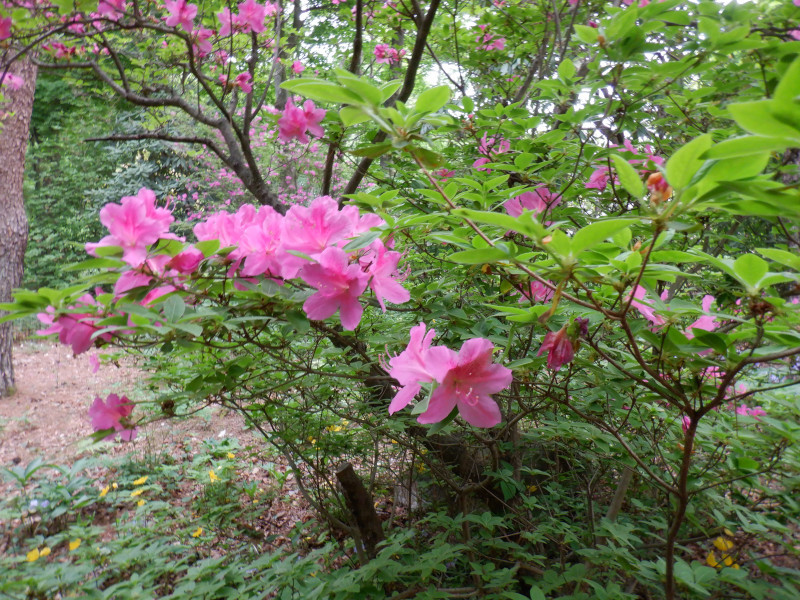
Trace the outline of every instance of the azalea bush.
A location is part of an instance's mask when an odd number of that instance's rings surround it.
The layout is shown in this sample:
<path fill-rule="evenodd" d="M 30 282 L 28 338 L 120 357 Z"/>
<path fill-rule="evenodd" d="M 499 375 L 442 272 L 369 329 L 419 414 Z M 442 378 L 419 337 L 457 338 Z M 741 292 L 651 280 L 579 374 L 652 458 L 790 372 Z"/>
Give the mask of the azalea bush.
<path fill-rule="evenodd" d="M 553 3 L 495 2 L 491 7 L 374 5 L 337 6 L 332 20 L 353 25 L 348 47 L 321 24 L 300 44 L 302 9 L 246 1 L 238 6 L 107 2 L 16 12 L 8 35 L 47 37 L 43 65 L 91 70 L 108 89 L 153 111 L 153 127 L 137 135 L 204 145 L 234 172 L 249 195 L 218 212 L 198 214 L 176 234 L 175 211 L 146 186 L 99 211 L 107 236 L 89 246 L 81 286 L 19 292 L 9 311 L 38 318 L 76 353 L 110 345 L 148 358 L 158 396 L 148 408 L 110 397 L 91 406 L 97 436 L 130 439 L 148 418 L 182 418 L 211 403 L 237 411 L 290 464 L 303 497 L 331 530 L 351 537 L 359 574 L 282 592 L 285 597 L 449 596 L 475 593 L 489 598 L 796 597 L 800 576 L 794 544 L 800 514 L 796 502 L 800 333 L 800 172 L 800 42 L 795 40 L 800 10 L 791 3 L 720 6 L 711 2 Z M 320 182 L 310 174 L 303 197 L 282 196 L 271 188 L 253 149 L 251 128 L 261 116 L 276 144 L 326 154 Z M 340 463 L 353 464 L 373 493 L 394 490 L 387 540 L 373 544 L 335 480 Z M 332 49 L 329 63 L 315 56 L 318 77 L 308 77 L 297 59 L 324 40 Z M 417 526 L 432 538 L 440 560 L 413 560 L 427 549 L 411 535 Z M 166 133 L 159 118 L 186 129 L 179 110 L 198 127 L 194 133 Z M 330 196 L 333 171 L 352 172 L 337 198 Z M 118 51 L 122 45 L 139 70 L 132 84 Z"/>

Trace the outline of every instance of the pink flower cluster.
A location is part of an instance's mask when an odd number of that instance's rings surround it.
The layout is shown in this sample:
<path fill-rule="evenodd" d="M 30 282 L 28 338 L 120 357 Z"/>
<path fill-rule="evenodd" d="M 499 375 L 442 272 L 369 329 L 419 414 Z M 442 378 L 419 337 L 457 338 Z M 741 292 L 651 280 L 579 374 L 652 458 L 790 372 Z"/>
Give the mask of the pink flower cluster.
<path fill-rule="evenodd" d="M 100 0 L 98 4 L 97 13 L 101 16 L 113 21 L 117 21 L 124 15 L 127 5 L 125 0 Z"/>
<path fill-rule="evenodd" d="M 637 286 L 633 294 L 633 298 L 631 305 L 639 311 L 643 317 L 652 323 L 655 329 L 664 325 L 667 322 L 663 316 L 656 314 L 651 302 L 647 297 L 647 291 L 641 286 Z M 702 309 L 705 314 L 692 323 L 683 333 L 688 339 L 692 339 L 695 335 L 693 330 L 697 329 L 707 331 L 713 331 L 718 325 L 716 318 L 709 314 L 711 307 L 715 300 L 715 296 L 705 295 L 702 300 Z M 661 301 L 666 301 L 668 292 L 665 290 L 661 296 Z M 668 305 L 665 310 L 669 310 Z"/>
<path fill-rule="evenodd" d="M 4 73 L 0 72 L 0 88 L 8 86 L 7 87 L 12 90 L 17 90 L 21 88 L 24 83 L 24 79 L 14 74 L 10 73 Z"/>
<path fill-rule="evenodd" d="M 101 329 L 96 324 L 100 317 L 99 308 L 94 298 L 89 293 L 79 297 L 77 305 L 69 306 L 68 310 L 90 309 L 86 312 L 69 312 L 61 315 L 56 319 L 54 307 L 48 307 L 47 312 L 37 314 L 38 320 L 49 327 L 36 331 L 37 335 L 43 335 L 58 334 L 60 343 L 72 346 L 74 356 L 86 351 L 93 346 L 94 342 L 92 336 Z M 107 333 L 99 336 L 108 342 L 112 337 Z"/>
<path fill-rule="evenodd" d="M 503 50 L 505 47 L 505 43 L 506 39 L 502 37 L 495 37 L 494 34 L 486 32 L 487 24 L 479 24 L 478 27 L 482 33 L 474 39 L 478 45 L 478 49 L 489 51 L 496 50 Z"/>
<path fill-rule="evenodd" d="M 747 416 L 755 418 L 756 420 L 760 420 L 759 417 L 767 415 L 766 411 L 760 406 L 758 406 L 751 408 L 744 404 L 740 404 L 736 409 L 736 414 L 742 416 Z"/>
<path fill-rule="evenodd" d="M 530 191 L 524 192 L 505 202 L 504 207 L 509 215 L 515 217 L 519 217 L 525 209 L 531 211 L 538 215 L 558 205 L 561 201 L 561 196 L 550 191 L 546 188 L 540 187 Z"/>
<path fill-rule="evenodd" d="M 279 140 L 286 142 L 296 139 L 305 144 L 309 143 L 308 133 L 320 137 L 324 135 L 324 131 L 320 124 L 326 113 L 325 109 L 317 109 L 312 100 L 306 100 L 301 108 L 294 105 L 293 99 L 289 99 L 281 116 L 278 120 L 278 126 Z"/>
<path fill-rule="evenodd" d="M 193 229 L 199 240 L 219 239 L 222 247 L 237 247 L 226 259 L 245 277 L 263 276 L 281 280 L 299 278 L 317 291 L 304 302 L 303 309 L 311 320 L 326 319 L 339 311 L 342 326 L 351 331 L 359 324 L 364 310 L 358 299 L 369 286 L 385 311 L 385 301 L 404 304 L 411 296 L 401 285 L 397 269 L 401 254 L 387 249 L 380 238 L 361 250 L 349 253 L 343 249 L 350 239 L 384 223 L 380 217 L 372 214 L 361 215 L 355 206 L 347 206 L 340 210 L 335 200 L 326 196 L 315 199 L 308 207 L 292 206 L 284 217 L 269 207 L 257 209 L 247 204 L 234 214 L 219 212 Z M 297 253 L 305 254 L 309 259 L 300 257 Z"/>
<path fill-rule="evenodd" d="M 492 427 L 500 422 L 502 418 L 499 406 L 490 396 L 508 387 L 512 380 L 512 370 L 492 362 L 493 345 L 488 339 L 474 338 L 465 342 L 458 353 L 445 346 L 431 346 L 436 331 L 432 329 L 426 333 L 426 325 L 421 323 L 410 330 L 410 343 L 403 352 L 389 360 L 389 373 L 401 386 L 389 407 L 389 413 L 393 414 L 408 405 L 422 389 L 422 384 L 435 383 L 435 388 L 430 398 L 427 409 L 419 415 L 418 421 L 424 424 L 437 423 L 447 418 L 456 406 L 460 415 L 470 424 L 477 427 Z"/>
<path fill-rule="evenodd" d="M 482 171 L 491 172 L 491 169 L 481 166 L 492 161 L 497 155 L 505 153 L 510 150 L 510 142 L 501 137 L 493 137 L 487 138 L 487 134 L 484 132 L 479 144 L 479 152 L 485 156 L 478 159 L 473 163 L 472 167 Z"/>
<path fill-rule="evenodd" d="M 255 0 L 247 0 L 238 5 L 238 14 L 232 14 L 229 8 L 224 8 L 221 12 L 217 14 L 220 24 L 219 35 L 224 37 L 230 35 L 234 30 L 246 33 L 261 33 L 266 30 L 265 21 L 268 16 L 273 16 L 277 14 L 279 10 L 279 5 L 267 2 L 263 5 L 258 4 Z"/>
<path fill-rule="evenodd" d="M 593 189 L 604 190 L 607 186 L 610 175 L 610 170 L 608 166 L 601 166 L 592 172 L 585 186 L 586 189 Z M 632 164 L 640 164 L 644 166 L 649 162 L 660 166 L 664 164 L 663 158 L 653 154 L 653 150 L 650 145 L 646 145 L 644 158 L 632 158 L 628 160 Z M 624 149 L 636 156 L 643 156 L 636 149 L 628 139 L 623 142 Z M 646 168 L 639 171 L 643 173 L 649 172 Z M 615 185 L 619 182 L 615 177 Z"/>
<path fill-rule="evenodd" d="M 374 50 L 374 55 L 377 63 L 388 64 L 390 65 L 395 63 L 399 63 L 402 58 L 406 53 L 406 49 L 397 50 L 397 49 L 386 44 L 377 44 Z"/>
<path fill-rule="evenodd" d="M 244 72 L 237 75 L 232 84 L 228 83 L 228 77 L 223 74 L 219 76 L 219 80 L 222 85 L 226 87 L 238 87 L 246 94 L 252 93 L 252 75 L 248 72 Z"/>
<path fill-rule="evenodd" d="M 100 431 L 113 429 L 115 431 L 103 439 L 112 440 L 118 436 L 125 441 L 132 441 L 137 436 L 137 428 L 131 425 L 128 420 L 135 405 L 125 396 L 120 397 L 115 394 L 110 394 L 105 401 L 97 397 L 88 411 L 94 431 Z"/>

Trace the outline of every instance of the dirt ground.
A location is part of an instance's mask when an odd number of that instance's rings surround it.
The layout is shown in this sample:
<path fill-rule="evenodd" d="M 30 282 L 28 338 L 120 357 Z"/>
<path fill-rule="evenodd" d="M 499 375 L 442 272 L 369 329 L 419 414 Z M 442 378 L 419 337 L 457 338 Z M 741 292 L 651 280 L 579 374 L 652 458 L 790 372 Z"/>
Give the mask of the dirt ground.
<path fill-rule="evenodd" d="M 119 367 L 102 361 L 103 352 L 92 350 L 74 358 L 70 347 L 45 341 L 25 341 L 14 348 L 14 363 L 17 387 L 15 395 L 0 400 L 0 465 L 7 467 L 18 464 L 27 464 L 36 457 L 58 464 L 71 463 L 88 451 L 91 441 L 86 438 L 93 432 L 88 414 L 89 407 L 96 397 L 106 398 L 109 393 L 134 396 L 136 387 L 147 377 L 132 362 L 122 363 Z M 179 438 L 196 437 L 203 439 L 221 434 L 239 438 L 243 446 L 254 441 L 251 433 L 245 430 L 242 420 L 236 415 L 219 413 L 212 420 L 196 419 L 185 421 L 160 421 L 140 428 L 134 446 L 159 446 Z M 113 453 L 130 451 L 132 444 L 116 443 L 108 450 Z M 93 373 L 92 355 L 100 359 L 102 365 Z"/>

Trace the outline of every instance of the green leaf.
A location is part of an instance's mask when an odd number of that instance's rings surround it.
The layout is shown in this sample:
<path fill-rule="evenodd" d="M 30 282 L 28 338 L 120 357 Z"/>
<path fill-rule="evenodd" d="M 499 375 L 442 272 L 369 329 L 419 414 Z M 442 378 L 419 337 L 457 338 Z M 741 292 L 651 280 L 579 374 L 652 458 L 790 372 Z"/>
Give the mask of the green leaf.
<path fill-rule="evenodd" d="M 768 137 L 789 137 L 793 139 L 800 139 L 800 131 L 796 128 L 791 127 L 786 123 L 776 117 L 771 109 L 772 105 L 772 100 L 761 100 L 728 105 L 728 109 L 735 121 L 745 130 L 751 133 Z"/>
<path fill-rule="evenodd" d="M 218 251 L 220 247 L 220 243 L 219 240 L 207 240 L 205 241 L 201 241 L 194 244 L 197 249 L 203 253 L 206 258 L 212 255 Z"/>
<path fill-rule="evenodd" d="M 572 239 L 572 251 L 577 256 L 580 252 L 593 247 L 633 224 L 638 222 L 632 219 L 612 219 L 606 220 L 596 221 L 584 227 L 575 233 Z"/>
<path fill-rule="evenodd" d="M 372 158 L 376 158 L 384 154 L 393 148 L 393 143 L 390 141 L 386 141 L 378 144 L 374 144 L 358 148 L 350 152 L 354 155 L 357 156 Z"/>
<path fill-rule="evenodd" d="M 597 43 L 599 34 L 598 29 L 590 26 L 576 24 L 573 27 L 578 38 L 584 43 L 592 45 Z"/>
<path fill-rule="evenodd" d="M 764 256 L 772 260 L 800 272 L 800 256 L 794 253 L 779 249 L 771 248 L 758 248 L 757 251 Z"/>
<path fill-rule="evenodd" d="M 666 164 L 666 170 L 667 180 L 671 186 L 677 190 L 685 188 L 690 182 L 692 178 L 702 165 L 704 161 L 699 157 L 711 147 L 712 143 L 712 138 L 708 133 L 693 140 L 675 152 Z"/>
<path fill-rule="evenodd" d="M 562 80 L 566 81 L 572 79 L 576 72 L 576 68 L 572 60 L 566 57 L 562 61 L 558 67 L 558 77 Z"/>
<path fill-rule="evenodd" d="M 708 150 L 703 154 L 703 158 L 712 159 L 732 158 L 737 157 L 748 156 L 766 151 L 768 152 L 781 151 L 793 145 L 792 141 L 781 138 L 757 136 L 744 136 L 723 141 Z"/>
<path fill-rule="evenodd" d="M 360 235 L 344 246 L 343 251 L 349 252 L 363 248 L 369 245 L 378 238 L 380 237 L 381 231 L 376 230 L 374 231 L 368 231 Z"/>
<path fill-rule="evenodd" d="M 427 169 L 432 169 L 437 168 L 444 164 L 445 160 L 441 154 L 424 148 L 415 147 L 411 149 L 411 153 L 418 158 Z"/>
<path fill-rule="evenodd" d="M 439 86 L 425 90 L 421 93 L 417 99 L 415 106 L 415 112 L 435 112 L 444 106 L 450 100 L 451 92 L 448 86 Z"/>
<path fill-rule="evenodd" d="M 374 106 L 379 106 L 383 101 L 383 94 L 378 88 L 363 79 L 356 77 L 352 73 L 338 69 L 336 71 L 338 82 L 348 90 L 353 92 L 370 104 Z"/>
<path fill-rule="evenodd" d="M 449 259 L 460 264 L 480 264 L 491 263 L 503 260 L 508 260 L 510 256 L 504 251 L 497 248 L 483 248 L 485 249 L 468 250 L 455 253 L 449 256 Z"/>
<path fill-rule="evenodd" d="M 340 119 L 345 126 L 350 126 L 371 120 L 371 117 L 360 108 L 352 106 L 346 106 L 341 108 L 339 112 Z"/>
<path fill-rule="evenodd" d="M 775 89 L 773 96 L 774 105 L 782 105 L 795 106 L 800 98 L 800 58 L 798 56 L 783 75 L 778 85 Z"/>
<path fill-rule="evenodd" d="M 169 322 L 174 323 L 178 321 L 182 317 L 186 310 L 186 306 L 183 299 L 180 296 L 173 294 L 168 297 L 164 303 L 164 312 L 165 316 Z"/>
<path fill-rule="evenodd" d="M 362 104 L 367 103 L 360 95 L 335 83 L 324 80 L 299 78 L 281 83 L 281 87 L 289 91 L 311 99 L 322 102 L 328 102 L 346 104 Z"/>
<path fill-rule="evenodd" d="M 733 265 L 733 269 L 739 279 L 751 289 L 747 291 L 757 291 L 760 287 L 760 283 L 768 272 L 768 263 L 754 254 L 746 254 L 736 259 Z"/>
<path fill-rule="evenodd" d="M 620 182 L 625 190 L 635 198 L 641 198 L 644 194 L 644 187 L 637 170 L 626 160 L 621 156 L 613 153 L 610 158 L 613 160 Z"/>

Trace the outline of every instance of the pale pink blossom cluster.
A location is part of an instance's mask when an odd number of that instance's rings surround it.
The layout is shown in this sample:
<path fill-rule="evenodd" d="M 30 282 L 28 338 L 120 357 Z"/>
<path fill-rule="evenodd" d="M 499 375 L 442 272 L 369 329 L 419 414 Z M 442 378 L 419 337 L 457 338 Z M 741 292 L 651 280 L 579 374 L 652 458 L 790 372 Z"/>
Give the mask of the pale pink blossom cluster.
<path fill-rule="evenodd" d="M 634 291 L 631 306 L 637 309 L 642 315 L 642 316 L 653 324 L 654 329 L 663 326 L 666 322 L 664 317 L 655 313 L 655 310 L 652 305 L 652 301 L 647 298 L 647 291 L 639 284 Z M 704 314 L 687 327 L 683 334 L 689 339 L 693 339 L 695 335 L 694 330 L 713 331 L 718 325 L 717 319 L 710 314 L 712 304 L 715 302 L 715 297 L 711 295 L 705 295 L 701 303 Z M 661 295 L 661 299 L 664 303 L 667 299 L 668 291 L 665 290 Z M 669 306 L 665 306 L 664 311 L 670 311 Z"/>
<path fill-rule="evenodd" d="M 24 79 L 14 74 L 10 73 L 4 73 L 0 72 L 0 88 L 7 87 L 12 90 L 17 90 L 21 88 L 24 84 Z"/>
<path fill-rule="evenodd" d="M 219 76 L 219 81 L 224 87 L 239 88 L 246 94 L 252 93 L 252 75 L 248 72 L 244 72 L 237 75 L 234 79 L 232 83 L 229 83 L 227 75 L 223 74 Z"/>
<path fill-rule="evenodd" d="M 378 44 L 374 49 L 374 55 L 377 63 L 387 64 L 391 65 L 392 64 L 399 63 L 402 58 L 405 54 L 407 50 L 403 49 L 399 50 L 386 44 Z"/>
<path fill-rule="evenodd" d="M 303 143 L 309 143 L 308 133 L 320 137 L 324 135 L 324 131 L 320 124 L 326 113 L 325 109 L 317 109 L 312 100 L 306 100 L 302 107 L 295 106 L 294 101 L 290 97 L 281 116 L 278 120 L 279 140 L 285 142 L 296 139 Z"/>
<path fill-rule="evenodd" d="M 463 419 L 475 427 L 492 427 L 500 422 L 502 417 L 499 407 L 491 396 L 508 387 L 512 380 L 512 373 L 510 369 L 492 362 L 493 343 L 483 338 L 475 338 L 465 341 L 458 353 L 444 345 L 431 346 L 435 333 L 433 329 L 427 331 L 424 322 L 410 329 L 410 343 L 403 352 L 389 360 L 389 373 L 401 386 L 389 406 L 389 413 L 393 414 L 407 406 L 422 389 L 422 384 L 436 384 L 426 410 L 419 415 L 418 421 L 424 424 L 437 423 L 447 418 L 455 407 Z"/>
<path fill-rule="evenodd" d="M 137 428 L 128 421 L 135 405 L 125 396 L 120 397 L 113 393 L 108 395 L 105 401 L 97 397 L 89 410 L 89 415 L 94 431 L 114 430 L 114 432 L 105 437 L 104 440 L 112 440 L 118 436 L 125 441 L 132 441 L 137 436 Z"/>
<path fill-rule="evenodd" d="M 118 21 L 125 13 L 127 6 L 126 0 L 100 0 L 98 4 L 97 12 L 100 16 L 113 21 Z"/>

